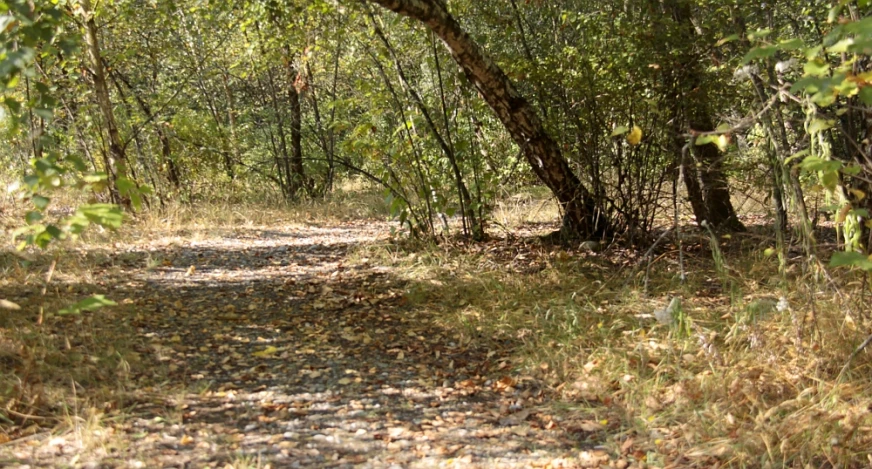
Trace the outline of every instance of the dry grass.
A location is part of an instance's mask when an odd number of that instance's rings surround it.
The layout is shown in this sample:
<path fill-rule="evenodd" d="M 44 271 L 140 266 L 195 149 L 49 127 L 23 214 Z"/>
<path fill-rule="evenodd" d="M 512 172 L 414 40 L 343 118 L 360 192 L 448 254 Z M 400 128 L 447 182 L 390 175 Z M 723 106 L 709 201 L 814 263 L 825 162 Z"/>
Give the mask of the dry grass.
<path fill-rule="evenodd" d="M 777 259 L 764 256 L 759 237 L 720 240 L 723 266 L 719 269 L 705 239 L 687 240 L 687 283 L 681 284 L 676 250 L 657 256 L 646 282 L 646 263 L 635 253 L 614 249 L 602 254 L 549 248 L 529 239 L 505 239 L 478 246 L 436 246 L 408 248 L 394 244 L 369 249 L 361 254 L 394 265 L 409 280 L 411 305 L 433 311 L 463 340 L 510 344 L 519 351 L 512 372 L 541 379 L 559 397 L 565 413 L 608 423 L 595 440 L 615 454 L 642 459 L 655 466 L 686 467 L 867 467 L 872 464 L 872 362 L 868 349 L 857 355 L 844 374 L 840 374 L 850 356 L 872 328 L 867 292 L 859 274 L 842 271 L 826 272 L 796 256 L 781 275 Z M 659 324 L 652 313 L 667 306 L 672 295 L 684 299 L 671 324 Z M 779 312 L 776 301 L 783 296 L 790 307 Z M 527 220 L 515 218 L 513 226 L 523 226 Z"/>
<path fill-rule="evenodd" d="M 534 190 L 503 201 L 493 219 L 512 236 L 477 245 L 410 246 L 396 243 L 363 248 L 357 255 L 388 264 L 409 281 L 410 307 L 434 310 L 462 341 L 513 347 L 518 351 L 510 371 L 546 383 L 564 414 L 582 415 L 605 426 L 589 438 L 613 452 L 661 466 L 671 462 L 679 467 L 866 467 L 872 463 L 872 361 L 867 350 L 857 355 L 844 375 L 839 375 L 849 356 L 872 327 L 864 283 L 856 274 L 834 270 L 831 282 L 798 257 L 782 275 L 775 260 L 764 256 L 759 238 L 723 240 L 725 267 L 718 269 L 705 239 L 687 240 L 687 283 L 681 284 L 675 249 L 656 255 L 648 275 L 641 254 L 612 248 L 603 254 L 550 248 L 517 233 L 552 230 L 557 208 Z M 388 215 L 379 193 L 347 190 L 324 202 L 268 208 L 219 202 L 146 211 L 117 233 L 94 231 L 76 245 L 56 245 L 44 253 L 2 254 L 3 285 L 35 292 L 21 311 L 4 310 L 0 320 L 0 428 L 16 428 L 15 437 L 42 432 L 48 419 L 68 429 L 84 448 L 110 444 L 110 431 L 101 424 L 102 411 L 119 405 L 118 396 L 138 385 L 131 371 L 147 367 L 135 344 L 109 342 L 96 336 L 96 323 L 131 327 L 119 318 L 124 308 L 73 317 L 40 316 L 40 312 L 54 311 L 68 298 L 88 292 L 68 290 L 66 285 L 91 283 L 95 268 L 112 269 L 123 245 L 143 241 L 173 242 L 211 236 L 246 227 L 301 223 L 337 223 Z M 675 323 L 661 324 L 652 317 L 654 311 L 665 307 L 672 295 L 684 299 Z M 771 307 L 771 299 L 786 298 L 790 308 L 780 313 Z M 259 462 L 239 459 L 239 467 L 256 467 Z M 57 264 L 49 282 L 46 276 L 53 261 Z M 87 399 L 81 396 L 81 386 L 90 386 Z M 146 259 L 157 266 L 161 259 Z"/>
<path fill-rule="evenodd" d="M 236 204 L 219 200 L 192 205 L 170 204 L 160 209 L 145 209 L 129 219 L 121 229 L 113 232 L 94 226 L 81 239 L 54 243 L 44 251 L 32 249 L 17 253 L 10 242 L 0 253 L 0 287 L 4 292 L 0 296 L 19 305 L 21 309 L 0 309 L 0 444 L 12 438 L 39 436 L 49 428 L 59 429 L 80 448 L 92 448 L 105 444 L 109 430 L 100 428 L 101 416 L 123 404 L 126 395 L 137 391 L 138 381 L 146 369 L 149 381 L 161 382 L 162 365 L 151 357 L 148 344 L 123 339 L 138 336 L 130 321 L 131 311 L 123 302 L 117 307 L 71 316 L 57 316 L 55 312 L 84 297 L 104 293 L 94 273 L 110 277 L 122 274 L 126 264 L 145 262 L 145 268 L 161 265 L 165 260 L 148 255 L 145 259 L 132 249 L 143 244 L 170 245 L 224 235 L 251 228 L 293 224 L 333 224 L 373 219 L 384 219 L 388 213 L 382 196 L 378 191 L 360 183 L 352 183 L 343 187 L 327 200 L 289 205 Z M 7 196 L 0 211 L 0 220 L 6 240 L 11 239 L 11 232 L 22 223 L 27 204 Z M 52 204 L 49 217 L 60 219 L 84 199 L 60 193 Z"/>

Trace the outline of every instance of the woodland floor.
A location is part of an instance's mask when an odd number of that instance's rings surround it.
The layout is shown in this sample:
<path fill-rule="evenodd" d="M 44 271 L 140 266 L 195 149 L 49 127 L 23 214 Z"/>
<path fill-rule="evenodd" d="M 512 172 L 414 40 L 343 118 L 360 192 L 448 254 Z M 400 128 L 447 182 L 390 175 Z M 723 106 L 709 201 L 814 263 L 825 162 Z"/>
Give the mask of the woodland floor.
<path fill-rule="evenodd" d="M 1 467 L 577 467 L 580 452 L 595 451 L 594 422 L 555 414 L 549 396 L 535 379 L 515 376 L 506 364 L 514 344 L 485 337 L 459 340 L 456 332 L 439 325 L 426 310 L 409 308 L 403 280 L 365 258 L 349 255 L 351 249 L 385 236 L 388 226 L 366 222 L 339 224 L 236 229 L 199 239 L 118 243 L 112 251 L 80 253 L 95 266 L 83 279 L 55 280 L 48 291 L 73 297 L 103 292 L 120 305 L 51 323 L 49 336 L 76 351 L 78 340 L 88 340 L 94 355 L 58 358 L 95 369 L 90 380 L 82 378 L 73 386 L 80 395 L 118 380 L 113 399 L 94 398 L 89 411 L 68 405 L 70 428 L 66 433 L 31 429 L 0 445 Z M 39 288 L 6 284 L 0 294 L 26 309 L 41 300 Z M 40 422 L 17 415 L 21 429 Z"/>

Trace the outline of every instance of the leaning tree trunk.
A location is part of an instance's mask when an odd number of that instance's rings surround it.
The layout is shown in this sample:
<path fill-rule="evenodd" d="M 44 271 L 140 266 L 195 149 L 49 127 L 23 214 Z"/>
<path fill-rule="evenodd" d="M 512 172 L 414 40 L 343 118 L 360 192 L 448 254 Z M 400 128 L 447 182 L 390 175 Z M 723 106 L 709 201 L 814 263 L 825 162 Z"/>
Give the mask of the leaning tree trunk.
<path fill-rule="evenodd" d="M 441 39 L 465 74 L 495 113 L 524 154 L 536 175 L 554 194 L 564 212 L 563 234 L 592 238 L 614 234 L 612 226 L 598 202 L 571 170 L 558 145 L 547 132 L 532 106 L 517 90 L 512 82 L 449 13 L 442 0 L 368 0 L 397 13 L 417 20 L 423 23 Z"/>
<path fill-rule="evenodd" d="M 121 195 L 117 183 L 117 179 L 126 175 L 126 157 L 124 147 L 114 115 L 106 78 L 106 73 L 99 45 L 98 30 L 91 5 L 89 0 L 81 0 L 81 5 L 85 23 L 85 33 L 84 37 L 93 74 L 94 93 L 100 110 L 103 115 L 109 138 L 109 152 L 104 157 L 105 168 L 108 178 L 111 199 L 115 203 L 126 205 L 130 203 L 129 199 Z"/>

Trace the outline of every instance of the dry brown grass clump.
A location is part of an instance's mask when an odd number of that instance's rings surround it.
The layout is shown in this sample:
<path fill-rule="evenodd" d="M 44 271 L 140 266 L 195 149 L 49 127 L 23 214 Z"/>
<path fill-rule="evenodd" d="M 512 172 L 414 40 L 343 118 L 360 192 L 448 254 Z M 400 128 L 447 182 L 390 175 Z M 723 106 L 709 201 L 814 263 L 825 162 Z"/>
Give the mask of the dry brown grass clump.
<path fill-rule="evenodd" d="M 567 420 L 580 416 L 603 425 L 588 440 L 605 445 L 614 457 L 625 457 L 660 467 L 868 467 L 872 462 L 872 357 L 866 349 L 847 362 L 872 328 L 866 285 L 858 273 L 828 270 L 799 256 L 790 259 L 786 271 L 779 273 L 778 260 L 764 255 L 759 237 L 721 240 L 722 255 L 716 263 L 705 238 L 685 240 L 687 283 L 681 284 L 678 254 L 674 249 L 661 253 L 646 275 L 647 264 L 638 253 L 613 247 L 604 253 L 541 246 L 534 238 L 507 238 L 476 246 L 443 246 L 407 251 L 394 245 L 368 250 L 366 257 L 379 257 L 404 272 L 411 284 L 410 297 L 414 306 L 437 311 L 462 340 L 486 340 L 497 346 L 517 347 L 516 361 L 499 372 L 534 377 L 560 397 Z M 663 322 L 656 319 L 675 296 L 682 299 Z"/>

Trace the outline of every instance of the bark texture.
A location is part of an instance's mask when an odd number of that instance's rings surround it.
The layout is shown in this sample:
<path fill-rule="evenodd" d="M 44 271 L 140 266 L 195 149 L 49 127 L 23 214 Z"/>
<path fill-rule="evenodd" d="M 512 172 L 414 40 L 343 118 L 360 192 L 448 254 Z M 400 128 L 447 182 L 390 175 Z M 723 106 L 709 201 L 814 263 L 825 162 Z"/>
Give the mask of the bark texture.
<path fill-rule="evenodd" d="M 307 189 L 307 180 L 303 163 L 302 146 L 302 114 L 300 98 L 300 90 L 296 87 L 299 80 L 299 75 L 290 53 L 286 50 L 286 69 L 288 84 L 288 94 L 291 114 L 290 117 L 291 147 L 290 188 L 296 198 L 303 189 Z"/>
<path fill-rule="evenodd" d="M 694 146 L 692 152 L 698 164 L 697 171 L 685 172 L 685 182 L 692 207 L 698 223 L 706 221 L 716 229 L 731 231 L 744 231 L 745 227 L 739 220 L 731 201 L 729 187 L 723 164 L 723 157 L 717 146 L 713 144 Z M 676 70 L 678 75 L 673 81 L 676 98 L 683 116 L 683 121 L 691 130 L 706 132 L 716 130 L 709 105 L 710 99 L 706 92 L 703 80 L 704 72 L 701 67 L 701 61 L 697 55 L 688 50 L 679 55 Z M 677 29 L 679 42 L 670 46 L 687 48 L 697 34 L 692 21 L 692 12 L 690 3 L 683 0 L 668 0 L 662 4 L 671 15 Z M 685 164 L 685 170 L 691 169 L 691 164 Z M 692 179 L 698 175 L 698 179 Z"/>
<path fill-rule="evenodd" d="M 497 66 L 449 13 L 443 2 L 436 0 L 367 0 L 387 9 L 422 22 L 440 38 L 465 74 L 495 113 L 522 151 L 537 177 L 553 192 L 564 212 L 564 233 L 589 238 L 603 237 L 613 234 L 611 226 L 594 198 L 573 172 L 564 158 L 558 145 L 547 132 L 532 106 L 517 90 L 505 73 Z"/>
<path fill-rule="evenodd" d="M 126 173 L 126 157 L 123 144 L 114 115 L 107 82 L 106 74 L 99 43 L 98 29 L 94 18 L 94 14 L 89 0 L 82 0 L 81 4 L 85 22 L 85 33 L 84 38 L 87 46 L 88 56 L 92 71 L 94 90 L 98 105 L 102 113 L 109 138 L 109 153 L 104 155 L 104 164 L 108 179 L 111 199 L 115 203 L 128 205 L 130 201 L 120 195 L 117 184 L 117 179 Z"/>

